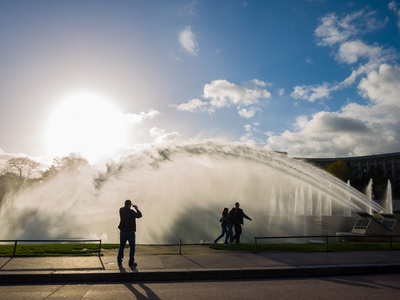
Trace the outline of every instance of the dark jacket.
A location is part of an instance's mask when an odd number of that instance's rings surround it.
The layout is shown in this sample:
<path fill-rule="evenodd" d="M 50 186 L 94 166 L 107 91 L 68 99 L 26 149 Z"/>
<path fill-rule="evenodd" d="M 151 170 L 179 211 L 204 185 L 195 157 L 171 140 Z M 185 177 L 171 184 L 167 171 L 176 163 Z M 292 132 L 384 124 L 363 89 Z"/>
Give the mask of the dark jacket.
<path fill-rule="evenodd" d="M 233 226 L 235 219 L 234 221 L 235 217 L 235 212 L 236 211 L 233 210 L 229 211 L 229 212 L 227 216 L 227 223 L 225 224 Z"/>
<path fill-rule="evenodd" d="M 221 225 L 222 227 L 226 227 L 227 223 L 227 221 L 228 213 L 223 213 L 225 214 L 222 214 L 220 219 Z"/>
<path fill-rule="evenodd" d="M 121 207 L 119 211 L 120 215 L 120 222 L 118 228 L 122 231 L 131 231 L 135 232 L 136 230 L 136 218 L 142 218 L 142 214 L 138 209 L 137 212 L 129 208 L 125 207 Z"/>
<path fill-rule="evenodd" d="M 243 211 L 243 210 L 239 208 L 240 209 L 236 209 L 235 214 L 235 222 L 239 224 L 243 225 L 243 219 L 245 218 L 249 220 L 251 220 L 251 218 L 246 215 Z"/>

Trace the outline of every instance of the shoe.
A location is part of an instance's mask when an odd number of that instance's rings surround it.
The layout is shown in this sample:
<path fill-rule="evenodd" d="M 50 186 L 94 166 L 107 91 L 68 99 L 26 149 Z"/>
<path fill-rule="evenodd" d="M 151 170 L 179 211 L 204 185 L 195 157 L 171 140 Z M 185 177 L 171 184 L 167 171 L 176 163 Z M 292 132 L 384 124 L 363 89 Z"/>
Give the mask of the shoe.
<path fill-rule="evenodd" d="M 214 244 L 217 244 L 216 240 L 215 242 L 214 240 Z"/>
<path fill-rule="evenodd" d="M 225 247 L 228 247 L 230 245 L 228 244 L 224 244 Z"/>
<path fill-rule="evenodd" d="M 128 264 L 130 265 L 128 266 L 137 266 L 137 263 L 133 262 Z"/>

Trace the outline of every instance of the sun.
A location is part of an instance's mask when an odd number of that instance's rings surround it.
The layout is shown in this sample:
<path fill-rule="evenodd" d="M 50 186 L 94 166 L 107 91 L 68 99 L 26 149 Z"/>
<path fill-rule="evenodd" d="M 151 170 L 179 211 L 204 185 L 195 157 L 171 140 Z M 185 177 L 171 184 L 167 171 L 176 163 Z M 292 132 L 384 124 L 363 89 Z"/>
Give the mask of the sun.
<path fill-rule="evenodd" d="M 51 113 L 47 124 L 46 143 L 47 153 L 54 156 L 65 156 L 72 152 L 78 152 L 92 163 L 111 154 L 117 149 L 126 146 L 127 140 L 127 130 L 123 115 L 118 109 L 116 105 L 102 95 L 86 91 L 80 91 L 68 95 L 60 100 Z"/>

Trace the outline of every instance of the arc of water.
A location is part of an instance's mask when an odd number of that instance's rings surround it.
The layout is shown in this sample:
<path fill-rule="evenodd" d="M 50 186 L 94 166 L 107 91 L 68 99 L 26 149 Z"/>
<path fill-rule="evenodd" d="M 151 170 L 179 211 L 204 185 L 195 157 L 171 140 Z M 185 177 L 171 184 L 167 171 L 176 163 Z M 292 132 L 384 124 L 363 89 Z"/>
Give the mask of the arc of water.
<path fill-rule="evenodd" d="M 351 215 L 351 210 L 347 207 L 345 207 L 344 210 L 344 215 L 350 217 Z M 350 180 L 347 181 L 347 186 L 348 186 L 350 190 L 351 187 Z M 348 199 L 351 203 L 351 198 L 349 194 L 348 197 Z"/>
<path fill-rule="evenodd" d="M 366 189 L 366 196 L 370 199 L 372 200 L 373 198 L 373 181 L 374 180 L 370 179 Z M 372 209 L 370 206 L 369 213 L 370 214 L 372 214 Z"/>
<path fill-rule="evenodd" d="M 318 190 L 321 190 L 327 197 L 348 207 L 353 211 L 365 211 L 366 206 L 377 212 L 382 212 L 387 213 L 389 212 L 377 203 L 355 189 L 347 186 L 347 184 L 326 172 L 300 160 L 289 158 L 285 155 L 275 152 L 268 151 L 260 148 L 255 149 L 245 146 L 237 146 L 233 148 L 229 148 L 209 142 L 206 146 L 202 145 L 201 148 L 203 152 L 213 155 L 221 155 L 236 158 L 240 158 L 264 164 L 283 174 L 287 174 L 309 185 Z M 189 153 L 193 152 L 199 153 L 199 145 L 194 145 L 187 147 L 183 146 Z"/>
<path fill-rule="evenodd" d="M 280 215 L 284 215 L 286 212 L 285 213 L 285 208 L 283 200 L 283 191 L 282 186 L 280 186 L 280 190 L 279 199 L 279 213 Z"/>
<path fill-rule="evenodd" d="M 367 205 L 377 212 L 381 212 L 388 213 L 386 209 L 385 209 L 377 203 L 355 189 L 347 187 L 347 184 L 336 178 L 324 171 L 311 166 L 303 162 L 294 159 L 290 160 L 291 165 L 288 165 L 283 159 L 281 154 L 271 152 L 277 164 L 269 163 L 268 164 L 284 173 L 287 172 L 314 187 L 321 190 L 333 199 L 352 209 L 355 212 L 364 210 L 364 206 Z M 348 199 L 348 195 L 362 206 L 358 205 L 352 201 Z M 335 189 L 328 187 L 333 182 L 335 185 Z M 312 172 L 309 170 L 313 167 Z M 284 157 L 287 161 L 288 158 Z M 302 176 L 300 178 L 298 174 Z"/>

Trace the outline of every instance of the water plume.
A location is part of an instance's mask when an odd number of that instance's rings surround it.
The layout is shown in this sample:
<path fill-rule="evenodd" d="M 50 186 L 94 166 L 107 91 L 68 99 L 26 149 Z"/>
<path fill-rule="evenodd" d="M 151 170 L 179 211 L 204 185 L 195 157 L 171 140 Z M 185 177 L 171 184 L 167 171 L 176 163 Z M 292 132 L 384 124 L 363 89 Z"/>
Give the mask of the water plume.
<path fill-rule="evenodd" d="M 326 172 L 301 161 L 289 158 L 282 154 L 240 144 L 220 144 L 209 142 L 200 144 L 157 146 L 151 145 L 133 150 L 128 154 L 108 163 L 106 170 L 98 170 L 92 167 L 73 173 L 61 173 L 52 179 L 28 188 L 5 199 L 0 208 L 1 239 L 46 238 L 101 238 L 103 242 L 118 243 L 118 210 L 126 199 L 130 199 L 142 210 L 143 218 L 137 220 L 137 243 L 177 243 L 180 238 L 186 243 L 211 242 L 220 232 L 219 217 L 223 207 L 232 208 L 237 201 L 253 222 L 245 220 L 243 242 L 252 241 L 255 236 L 298 234 L 307 234 L 316 226 L 322 216 L 348 216 L 349 212 L 372 210 L 379 212 L 386 211 L 369 198 Z"/>
<path fill-rule="evenodd" d="M 388 181 L 386 193 L 386 197 L 384 205 L 387 210 L 390 214 L 393 214 L 393 206 L 392 191 L 391 182 L 389 179 Z"/>

